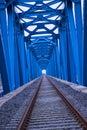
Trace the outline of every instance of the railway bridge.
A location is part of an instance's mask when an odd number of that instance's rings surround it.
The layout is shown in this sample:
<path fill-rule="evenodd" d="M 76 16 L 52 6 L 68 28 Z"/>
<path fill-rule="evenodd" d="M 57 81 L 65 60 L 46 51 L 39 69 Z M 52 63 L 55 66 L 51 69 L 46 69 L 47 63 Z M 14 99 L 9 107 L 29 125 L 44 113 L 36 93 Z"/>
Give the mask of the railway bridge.
<path fill-rule="evenodd" d="M 52 105 L 50 104 L 50 100 L 52 100 L 52 103 L 55 108 L 59 107 L 59 109 L 62 109 L 62 104 L 60 104 L 61 108 L 53 103 L 54 102 L 61 100 L 60 97 L 56 98 L 57 94 L 56 92 L 59 85 L 63 90 L 66 85 L 65 93 L 66 96 L 70 96 L 70 93 L 68 93 L 67 86 L 70 86 L 70 92 L 78 95 L 77 97 L 72 95 L 73 98 L 71 102 L 75 101 L 82 107 L 80 112 L 79 107 L 75 106 L 78 110 L 76 111 L 83 113 L 81 116 L 80 125 L 70 116 L 70 119 L 74 120 L 74 127 L 79 129 L 83 128 L 87 129 L 86 125 L 87 121 L 84 116 L 84 112 L 87 106 L 86 101 L 84 97 L 86 97 L 87 89 L 83 86 L 87 86 L 87 8 L 87 0 L 0 0 L 0 98 L 1 96 L 0 103 L 1 103 L 0 108 L 1 113 L 0 118 L 6 117 L 5 113 L 6 111 L 5 105 L 10 106 L 10 103 L 18 105 L 18 109 L 21 104 L 17 102 L 18 100 L 27 101 L 22 99 L 21 93 L 24 92 L 23 94 L 28 96 L 27 93 L 28 88 L 31 93 L 29 100 L 30 108 L 34 110 L 33 112 L 29 111 L 32 113 L 31 119 L 29 115 L 30 124 L 29 129 L 42 129 L 45 130 L 45 126 L 47 130 L 51 129 L 55 130 L 60 128 L 62 130 L 66 125 L 62 128 L 62 122 L 61 126 L 55 125 L 56 119 L 56 114 L 58 110 L 54 110 L 54 114 L 52 112 L 52 115 L 55 119 L 49 122 L 54 122 L 52 125 L 48 122 L 49 125 L 44 124 L 41 119 L 41 124 L 37 125 L 41 118 L 42 117 L 48 121 L 47 116 L 49 117 L 49 111 L 53 111 Z M 6 118 L 6 124 L 1 120 L 0 123 L 0 128 L 4 130 L 6 125 L 6 129 L 10 130 L 13 123 L 11 125 L 12 118 L 10 113 L 10 119 Z M 31 121 L 36 120 L 38 111 L 37 104 L 45 106 L 48 102 L 49 105 L 47 106 L 47 111 L 41 107 L 41 113 L 43 110 L 46 115 L 42 114 L 40 118 L 35 123 Z M 19 126 L 13 128 L 17 129 L 21 129 L 21 122 L 15 125 Z M 15 110 L 12 111 L 13 115 L 18 114 L 15 112 L 16 108 L 14 107 Z M 82 105 L 78 101 L 81 94 L 81 101 Z M 35 97 L 34 105 L 32 105 L 34 95 Z M 30 106 L 34 106 L 36 104 L 35 110 Z M 25 118 L 23 118 L 22 124 L 23 126 Z M 67 111 L 65 106 L 63 112 Z M 35 88 L 35 84 L 40 87 Z M 43 104 L 40 103 L 40 97 Z M 54 87 L 56 83 L 56 87 L 51 88 L 53 85 Z M 47 101 L 45 103 L 45 95 Z M 14 97 L 17 100 L 13 101 Z M 74 92 L 71 92 L 72 88 Z M 50 95 L 52 99 L 49 99 Z M 49 110 L 49 106 L 52 108 Z M 67 116 L 70 113 L 66 113 Z M 9 108 L 10 110 L 14 108 Z M 5 110 L 2 112 L 3 108 Z M 59 118 L 58 121 L 62 119 Z M 71 128 L 73 125 L 71 125 L 70 130 Z M 68 127 L 65 128 L 68 130 Z"/>

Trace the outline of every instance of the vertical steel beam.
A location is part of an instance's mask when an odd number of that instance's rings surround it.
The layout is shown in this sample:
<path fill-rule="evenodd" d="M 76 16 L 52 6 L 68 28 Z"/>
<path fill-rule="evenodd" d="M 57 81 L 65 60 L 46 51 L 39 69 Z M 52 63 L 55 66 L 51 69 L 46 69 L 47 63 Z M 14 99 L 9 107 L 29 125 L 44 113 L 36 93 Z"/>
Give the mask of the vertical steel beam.
<path fill-rule="evenodd" d="M 51 58 L 50 60 L 49 67 L 50 65 L 49 75 L 53 76 L 52 75 L 52 71 L 51 62 Z"/>
<path fill-rule="evenodd" d="M 76 77 L 77 79 L 76 80 L 78 84 L 82 84 L 81 78 L 81 74 L 80 65 L 79 59 L 78 46 L 78 42 L 76 32 L 74 23 L 74 19 L 72 9 L 72 2 L 68 1 L 67 3 L 67 7 L 66 10 L 67 8 L 67 13 L 68 19 L 69 29 L 71 41 L 72 50 L 73 54 L 74 60 L 76 71 Z"/>
<path fill-rule="evenodd" d="M 35 68 L 35 62 L 33 54 L 32 55 L 32 77 L 34 80 L 36 71 Z"/>
<path fill-rule="evenodd" d="M 67 60 L 68 64 L 67 65 L 68 69 L 67 67 L 68 71 L 68 80 L 72 82 L 76 83 L 76 69 L 74 61 L 74 58 L 72 50 L 71 41 L 69 28 L 67 18 L 66 20 L 66 24 L 67 22 L 66 27 L 66 32 L 67 46 Z"/>
<path fill-rule="evenodd" d="M 31 64 L 32 66 L 31 55 L 31 50 L 30 49 L 32 48 L 28 48 L 29 52 L 28 50 L 29 58 L 29 76 L 30 74 L 29 79 L 32 80 L 32 71 Z"/>
<path fill-rule="evenodd" d="M 68 59 L 69 63 L 67 64 L 70 64 L 70 70 L 69 74 L 70 78 L 69 76 L 71 82 L 77 83 L 76 82 L 76 69 L 75 65 L 74 58 L 72 50 L 71 41 L 69 32 L 69 30 L 67 34 L 68 38 L 68 51 L 69 57 L 68 55 L 69 61 Z"/>
<path fill-rule="evenodd" d="M 60 45 L 59 40 L 56 39 L 56 44 L 55 48 L 56 58 L 57 62 L 56 60 L 57 64 L 58 72 L 57 70 L 58 74 L 58 76 L 57 74 L 58 78 L 61 78 L 61 72 L 60 67 L 61 69 L 60 64 Z M 58 41 L 58 42 L 57 43 L 57 41 Z"/>
<path fill-rule="evenodd" d="M 57 61 L 56 57 L 55 48 L 54 46 L 53 53 L 53 61 L 52 62 L 54 70 L 54 77 L 57 77 L 57 72 L 58 74 L 57 68 L 56 59 Z"/>
<path fill-rule="evenodd" d="M 67 49 L 66 36 L 66 32 L 65 25 L 61 25 L 63 26 L 59 29 L 60 35 L 60 43 L 61 53 L 61 57 L 62 71 L 62 75 L 63 73 L 62 77 L 63 76 L 62 78 L 65 80 L 68 80 L 68 76 L 67 65 Z"/>
<path fill-rule="evenodd" d="M 51 64 L 51 60 L 52 56 L 50 59 L 49 67 L 50 66 L 49 74 L 52 75 L 52 69 Z"/>
<path fill-rule="evenodd" d="M 3 85 L 4 93 L 5 94 L 13 90 L 14 90 L 14 86 L 12 86 L 11 74 L 10 65 L 9 51 L 8 40 L 8 36 L 7 32 L 8 32 L 7 28 L 7 24 L 6 11 L 4 7 L 5 2 L 6 1 L 2 0 L 0 2 L 0 36 L 1 34 L 0 43 L 0 66 L 1 70 L 2 80 Z"/>
<path fill-rule="evenodd" d="M 2 82 L 3 86 L 4 94 L 8 94 L 6 93 L 10 92 L 10 80 L 9 82 L 10 78 L 9 75 L 9 71 L 6 65 L 6 61 L 7 62 L 5 58 L 3 47 L 1 39 L 1 36 L 0 39 L 0 66 L 1 74 Z"/>
<path fill-rule="evenodd" d="M 29 49 L 30 61 L 30 70 L 31 76 L 31 80 L 33 79 L 33 75 L 32 62 L 33 62 L 32 59 L 32 52 L 30 47 Z"/>
<path fill-rule="evenodd" d="M 19 62 L 18 53 L 17 40 L 17 36 L 15 35 L 15 40 L 14 47 L 14 56 L 15 54 L 14 59 L 14 70 L 15 84 L 15 88 L 17 88 L 21 85 L 20 82 L 20 77 L 19 66 Z M 16 34 L 16 30 L 15 29 L 15 33 Z"/>
<path fill-rule="evenodd" d="M 83 76 L 83 69 L 82 64 L 83 66 L 83 49 L 82 36 L 82 18 L 81 5 L 81 1 L 80 0 L 74 3 L 74 7 L 75 11 L 74 9 L 75 13 L 75 18 L 76 30 L 78 43 L 78 47 L 79 59 L 80 64 L 81 76 L 81 82 L 83 85 L 83 78 L 82 80 Z"/>
<path fill-rule="evenodd" d="M 84 38 L 83 51 L 83 62 L 84 60 L 83 65 L 83 70 L 84 68 L 83 73 L 83 85 L 87 86 L 87 0 L 84 0 Z"/>
<path fill-rule="evenodd" d="M 9 54 L 10 58 L 9 56 L 10 60 L 10 64 L 11 74 L 12 88 L 16 89 L 14 88 L 16 88 L 15 83 L 14 75 L 15 77 L 14 72 L 14 43 L 15 45 L 14 40 L 14 9 L 13 5 L 11 5 L 7 8 L 8 18 L 8 42 L 9 50 Z"/>
<path fill-rule="evenodd" d="M 51 68 L 52 76 L 56 76 L 53 74 L 55 74 L 54 63 L 53 54 L 52 52 L 51 63 Z"/>
<path fill-rule="evenodd" d="M 48 65 L 48 74 L 52 76 L 53 76 L 53 72 L 52 61 L 51 63 L 52 59 L 52 55 L 51 55 L 49 64 Z"/>
<path fill-rule="evenodd" d="M 29 55 L 30 57 L 29 53 L 29 49 L 28 44 L 30 43 L 26 43 L 26 52 L 27 64 L 27 73 L 26 71 L 28 80 L 29 82 L 31 80 L 30 71 L 30 59 Z"/>
<path fill-rule="evenodd" d="M 24 34 L 22 30 L 20 28 L 20 26 L 17 34 L 18 44 L 18 50 L 19 60 L 20 74 L 20 84 L 22 85 L 27 82 L 26 79 L 26 67 L 25 54 L 25 47 L 24 38 Z"/>

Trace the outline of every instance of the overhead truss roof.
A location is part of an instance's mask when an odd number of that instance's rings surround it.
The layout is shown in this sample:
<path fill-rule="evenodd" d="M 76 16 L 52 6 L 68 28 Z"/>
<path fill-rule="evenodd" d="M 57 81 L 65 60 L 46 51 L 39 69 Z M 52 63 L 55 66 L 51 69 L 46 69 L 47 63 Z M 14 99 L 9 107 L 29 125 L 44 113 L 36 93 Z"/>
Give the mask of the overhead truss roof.
<path fill-rule="evenodd" d="M 55 45 L 56 44 L 54 39 L 59 37 L 59 31 L 58 29 L 62 20 L 64 16 L 64 11 L 65 5 L 63 0 L 15 0 L 14 2 L 15 6 L 15 10 L 17 18 L 17 23 L 20 23 L 22 26 L 23 32 L 24 30 L 25 43 L 27 43 L 31 49 L 37 61 L 41 68 L 47 69 L 46 68 L 49 62 L 49 60 L 53 51 L 53 49 Z"/>

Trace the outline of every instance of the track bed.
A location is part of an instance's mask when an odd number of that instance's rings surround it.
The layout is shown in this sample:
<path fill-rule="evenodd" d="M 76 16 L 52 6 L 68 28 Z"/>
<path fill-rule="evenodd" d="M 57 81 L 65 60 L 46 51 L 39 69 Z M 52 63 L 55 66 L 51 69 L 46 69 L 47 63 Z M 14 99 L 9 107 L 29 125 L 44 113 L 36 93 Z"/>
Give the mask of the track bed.
<path fill-rule="evenodd" d="M 60 97 L 47 79 L 48 78 L 44 77 L 42 83 L 40 87 L 39 93 L 38 93 L 36 101 L 31 115 L 27 129 L 28 130 L 76 130 L 74 129 L 78 130 L 82 130 L 82 128 L 75 118 L 72 113 L 61 98 Z"/>

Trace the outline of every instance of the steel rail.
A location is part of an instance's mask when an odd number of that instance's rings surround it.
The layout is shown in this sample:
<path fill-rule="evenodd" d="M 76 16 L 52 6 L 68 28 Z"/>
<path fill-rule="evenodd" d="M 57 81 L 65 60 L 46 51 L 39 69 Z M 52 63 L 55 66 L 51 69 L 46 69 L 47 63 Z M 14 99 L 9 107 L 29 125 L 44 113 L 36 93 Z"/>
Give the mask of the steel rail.
<path fill-rule="evenodd" d="M 47 77 L 48 80 L 54 88 L 58 94 L 59 96 L 60 94 L 60 96 L 68 107 L 70 109 L 74 116 L 81 125 L 83 128 L 83 130 L 87 130 L 87 121 L 82 115 L 75 107 L 76 106 L 73 106 L 71 102 L 65 97 L 67 96 L 64 96 L 64 95 L 57 87 L 52 81 L 52 80 L 49 79 L 51 78 Z"/>
<path fill-rule="evenodd" d="M 42 81 L 43 78 L 41 78 L 39 84 L 38 83 L 37 88 L 30 102 L 23 115 L 16 129 L 17 130 L 26 130 L 27 128 L 27 126 L 29 122 L 30 116 L 32 112 L 36 98 L 40 88 Z"/>

